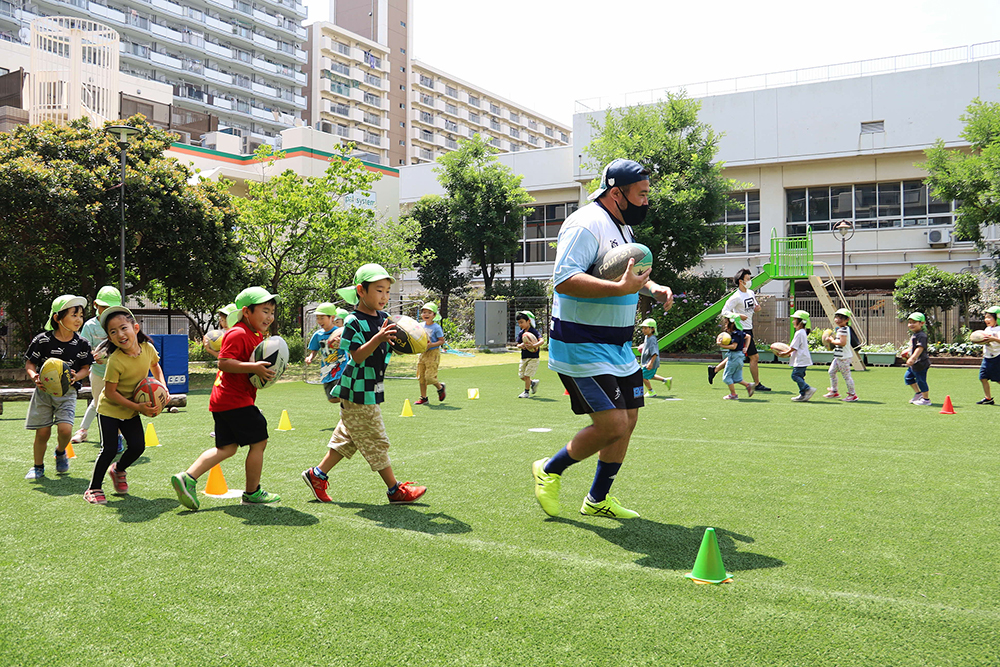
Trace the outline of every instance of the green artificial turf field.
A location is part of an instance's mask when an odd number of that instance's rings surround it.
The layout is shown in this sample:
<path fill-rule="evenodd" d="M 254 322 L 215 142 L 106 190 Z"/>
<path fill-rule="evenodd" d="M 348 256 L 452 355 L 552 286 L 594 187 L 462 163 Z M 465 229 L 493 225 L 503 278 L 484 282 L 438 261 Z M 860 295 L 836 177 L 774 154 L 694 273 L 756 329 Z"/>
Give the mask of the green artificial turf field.
<path fill-rule="evenodd" d="M 277 507 L 252 507 L 204 497 L 198 513 L 181 508 L 167 480 L 212 444 L 207 390 L 192 391 L 187 409 L 153 420 L 160 443 L 129 470 L 130 496 L 110 496 L 108 506 L 90 506 L 82 500 L 98 449 L 94 442 L 78 445 L 69 476 L 57 477 L 50 455 L 43 483 L 22 479 L 31 462 L 31 435 L 22 428 L 28 403 L 7 403 L 1 419 L 0 665 L 963 665 L 1000 664 L 997 501 L 997 408 L 973 405 L 982 394 L 975 370 L 930 370 L 933 409 L 911 406 L 900 368 L 855 374 L 861 402 L 850 404 L 818 398 L 828 384 L 825 370 L 815 366 L 805 378 L 821 392 L 808 404 L 789 402 L 794 387 L 786 366 L 762 365 L 762 380 L 775 391 L 725 402 L 721 379 L 709 387 L 703 364 L 664 364 L 660 373 L 674 376 L 673 390 L 646 400 L 627 460 L 611 492 L 643 517 L 626 523 L 577 514 L 593 475 L 594 460 L 576 465 L 563 476 L 561 517 L 547 519 L 533 498 L 530 462 L 556 452 L 589 419 L 572 415 L 556 375 L 542 369 L 538 396 L 521 400 L 514 354 L 476 357 L 493 365 L 442 369 L 449 399 L 414 408 L 415 418 L 399 417 L 404 401 L 418 398 L 415 380 L 388 380 L 383 408 L 396 476 L 430 487 L 419 505 L 387 506 L 380 479 L 358 455 L 330 473 L 332 504 L 317 503 L 298 475 L 321 459 L 337 416 L 316 385 L 288 381 L 258 394 L 272 431 L 262 477 L 265 488 L 283 496 Z M 686 579 L 707 526 L 715 527 L 731 584 L 703 587 Z M 230 487 L 243 487 L 243 452 L 222 465 Z M 957 415 L 938 415 L 945 394 L 951 394 Z M 276 431 L 282 410 L 288 411 L 294 431 Z"/>

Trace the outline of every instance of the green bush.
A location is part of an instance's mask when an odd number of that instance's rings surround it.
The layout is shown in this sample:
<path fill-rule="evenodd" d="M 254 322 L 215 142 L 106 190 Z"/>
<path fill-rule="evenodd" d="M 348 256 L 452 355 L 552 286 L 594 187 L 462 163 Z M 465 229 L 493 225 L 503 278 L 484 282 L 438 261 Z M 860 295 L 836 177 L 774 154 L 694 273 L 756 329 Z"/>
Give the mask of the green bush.
<path fill-rule="evenodd" d="M 206 352 L 201 340 L 189 340 L 188 343 L 189 353 L 188 355 L 189 361 L 196 362 L 213 362 L 216 360 Z"/>
<path fill-rule="evenodd" d="M 470 334 L 460 330 L 458 324 L 449 318 L 443 318 L 440 323 L 443 329 L 447 346 L 454 349 L 471 348 L 475 345 L 474 337 Z"/>
<path fill-rule="evenodd" d="M 283 336 L 289 349 L 289 363 L 300 363 L 304 361 L 305 351 L 305 343 L 302 338 L 294 334 L 290 336 Z M 205 351 L 201 341 L 189 340 L 189 361 L 196 362 L 213 362 L 216 360 Z"/>

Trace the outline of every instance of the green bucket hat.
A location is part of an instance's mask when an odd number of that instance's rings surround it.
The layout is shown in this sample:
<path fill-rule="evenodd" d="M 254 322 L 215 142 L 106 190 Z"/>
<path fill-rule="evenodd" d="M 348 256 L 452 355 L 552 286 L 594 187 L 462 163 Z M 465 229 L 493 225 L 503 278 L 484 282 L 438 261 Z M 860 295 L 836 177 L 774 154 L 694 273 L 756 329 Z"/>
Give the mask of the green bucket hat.
<path fill-rule="evenodd" d="M 657 324 L 654 318 L 647 318 L 640 323 L 640 327 L 649 327 L 653 329 L 654 333 L 657 333 Z"/>
<path fill-rule="evenodd" d="M 1000 306 L 992 306 L 984 312 L 992 314 L 1000 321 Z"/>
<path fill-rule="evenodd" d="M 111 306 L 104 310 L 104 312 L 99 315 L 99 322 L 102 328 L 107 334 L 106 321 L 112 316 L 119 313 L 123 313 L 134 320 L 132 312 L 127 308 L 120 305 L 115 306 Z"/>
<path fill-rule="evenodd" d="M 907 319 L 924 323 L 926 322 L 926 318 L 924 314 L 919 312 L 913 312 L 908 315 Z"/>
<path fill-rule="evenodd" d="M 240 310 L 235 303 L 231 303 L 224 306 L 218 310 L 218 314 L 219 313 L 227 317 L 227 324 L 229 324 L 229 318 L 235 313 Z"/>
<path fill-rule="evenodd" d="M 742 318 L 739 314 L 735 313 L 726 313 L 726 318 L 733 322 L 737 330 L 744 330 Z"/>
<path fill-rule="evenodd" d="M 271 294 L 268 290 L 262 287 L 250 287 L 240 292 L 234 300 L 234 304 L 237 309 L 234 314 L 235 319 L 227 315 L 227 323 L 232 327 L 241 320 L 243 316 L 243 308 L 250 306 L 268 302 L 273 299 L 277 302 L 281 300 L 279 296 L 275 294 Z"/>
<path fill-rule="evenodd" d="M 436 303 L 432 302 L 428 302 L 421 305 L 421 310 L 427 310 L 431 311 L 434 315 L 433 321 L 438 322 L 442 319 L 438 312 L 438 307 Z"/>
<path fill-rule="evenodd" d="M 808 312 L 803 310 L 797 310 L 791 314 L 791 318 L 796 319 L 802 320 L 805 324 L 806 328 L 811 328 L 811 323 L 810 316 Z"/>
<path fill-rule="evenodd" d="M 338 308 L 333 303 L 325 302 L 318 305 L 315 310 L 315 314 L 321 314 L 326 315 L 332 317 L 336 317 Z"/>
<path fill-rule="evenodd" d="M 531 327 L 536 327 L 536 322 L 534 314 L 530 311 L 526 310 L 521 310 L 516 314 L 515 318 L 516 320 L 518 315 L 522 315 L 526 317 L 530 323 Z"/>
<path fill-rule="evenodd" d="M 377 264 L 371 263 L 363 265 L 357 269 L 354 277 L 354 281 L 352 285 L 337 290 L 337 294 L 351 305 L 357 305 L 359 299 L 356 288 L 359 285 L 365 282 L 372 282 L 384 279 L 389 279 L 392 284 L 396 280 L 381 266 Z"/>
<path fill-rule="evenodd" d="M 845 308 L 841 308 L 836 311 L 834 315 L 840 315 L 846 317 L 849 323 L 852 318 L 853 318 L 853 314 L 849 309 Z"/>
<path fill-rule="evenodd" d="M 351 313 L 348 310 L 338 307 L 334 316 L 336 320 L 339 319 L 343 320 Z"/>
<path fill-rule="evenodd" d="M 112 286 L 104 286 L 99 291 L 94 301 L 96 305 L 105 307 L 118 306 L 122 304 L 122 296 L 119 290 Z"/>
<path fill-rule="evenodd" d="M 86 298 L 69 294 L 64 294 L 54 299 L 51 305 L 50 314 L 43 329 L 51 332 L 54 328 L 52 322 L 52 317 L 61 311 L 78 306 L 86 308 L 88 302 Z"/>

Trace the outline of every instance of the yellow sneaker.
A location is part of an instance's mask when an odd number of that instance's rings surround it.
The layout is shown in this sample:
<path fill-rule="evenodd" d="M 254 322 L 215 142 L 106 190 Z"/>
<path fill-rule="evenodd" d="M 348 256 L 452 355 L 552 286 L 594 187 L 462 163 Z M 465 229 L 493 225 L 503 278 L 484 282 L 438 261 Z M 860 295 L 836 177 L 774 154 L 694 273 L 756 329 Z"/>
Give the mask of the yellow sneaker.
<path fill-rule="evenodd" d="M 591 516 L 600 516 L 619 519 L 628 519 L 639 518 L 640 514 L 636 511 L 625 508 L 619 503 L 618 499 L 609 495 L 603 501 L 597 502 L 591 502 L 588 495 L 585 499 L 580 511 L 581 514 Z"/>
<path fill-rule="evenodd" d="M 560 513 L 559 492 L 561 481 L 561 475 L 544 473 L 544 467 L 550 458 L 544 458 L 534 462 L 532 466 L 533 475 L 535 482 L 535 495 L 544 512 L 553 518 Z"/>

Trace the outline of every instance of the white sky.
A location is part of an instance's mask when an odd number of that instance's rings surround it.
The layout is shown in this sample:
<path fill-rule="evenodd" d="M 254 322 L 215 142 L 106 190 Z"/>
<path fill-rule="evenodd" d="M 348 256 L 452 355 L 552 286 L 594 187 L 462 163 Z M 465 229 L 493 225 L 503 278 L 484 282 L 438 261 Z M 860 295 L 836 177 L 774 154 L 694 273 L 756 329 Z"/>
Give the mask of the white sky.
<path fill-rule="evenodd" d="M 831 1 L 741 0 L 603 0 L 413 0 L 413 19 L 410 25 L 414 58 L 563 123 L 570 124 L 577 99 L 620 96 L 629 92 L 912 53 L 1000 40 L 1000 0 L 843 0 Z M 305 0 L 312 21 L 329 16 L 329 0 Z"/>

